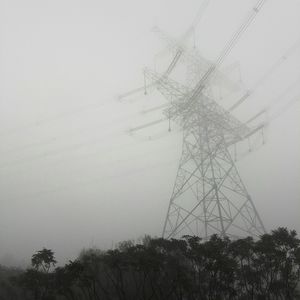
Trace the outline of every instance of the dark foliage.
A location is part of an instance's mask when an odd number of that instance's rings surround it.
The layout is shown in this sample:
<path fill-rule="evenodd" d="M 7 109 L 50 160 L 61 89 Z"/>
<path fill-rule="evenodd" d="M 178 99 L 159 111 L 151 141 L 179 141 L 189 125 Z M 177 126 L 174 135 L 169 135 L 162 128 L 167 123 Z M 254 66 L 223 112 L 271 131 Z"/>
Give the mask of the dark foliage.
<path fill-rule="evenodd" d="M 43 249 L 32 256 L 32 267 L 23 272 L 0 268 L 0 300 L 17 300 L 21 299 L 48 300 L 52 299 L 61 300 L 153 300 L 158 299 L 169 300 L 258 299 L 297 299 L 297 286 L 300 276 L 300 242 L 295 231 L 290 231 L 285 228 L 280 228 L 262 236 L 256 241 L 249 237 L 232 241 L 228 238 L 221 238 L 215 235 L 207 241 L 202 241 L 199 237 L 191 236 L 185 236 L 180 240 L 145 237 L 142 243 L 136 244 L 131 241 L 123 242 L 114 250 L 103 251 L 96 249 L 84 250 L 75 261 L 70 261 L 64 266 L 52 270 L 56 263 L 53 252 L 48 249 Z"/>

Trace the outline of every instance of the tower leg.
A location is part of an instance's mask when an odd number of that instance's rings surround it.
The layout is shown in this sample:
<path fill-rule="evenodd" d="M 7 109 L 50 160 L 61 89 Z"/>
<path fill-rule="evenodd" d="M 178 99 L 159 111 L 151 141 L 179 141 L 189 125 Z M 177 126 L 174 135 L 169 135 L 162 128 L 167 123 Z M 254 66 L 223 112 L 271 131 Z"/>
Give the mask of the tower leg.
<path fill-rule="evenodd" d="M 246 188 L 241 179 L 235 164 L 228 150 L 224 137 L 217 128 L 199 124 L 184 131 L 182 153 L 174 186 L 163 230 L 163 238 L 179 238 L 184 235 L 197 235 L 206 239 L 213 234 L 218 234 L 222 236 L 236 237 L 249 236 L 259 236 L 266 231 L 252 200 Z"/>

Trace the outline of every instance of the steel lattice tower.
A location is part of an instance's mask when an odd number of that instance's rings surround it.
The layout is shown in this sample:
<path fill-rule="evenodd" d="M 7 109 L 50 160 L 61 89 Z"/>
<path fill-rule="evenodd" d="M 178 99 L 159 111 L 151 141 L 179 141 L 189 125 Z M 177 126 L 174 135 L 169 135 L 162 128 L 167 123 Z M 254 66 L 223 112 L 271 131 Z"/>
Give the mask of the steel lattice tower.
<path fill-rule="evenodd" d="M 185 234 L 191 234 L 199 236 L 207 237 L 214 233 L 217 233 L 223 236 L 227 235 L 242 236 L 246 234 L 253 235 L 259 235 L 264 232 L 264 228 L 259 216 L 251 199 L 241 179 L 227 146 L 226 137 L 227 132 L 220 125 L 210 119 L 211 113 L 207 106 L 199 104 L 190 120 L 187 120 L 186 128 L 183 132 L 183 139 L 182 152 L 177 174 L 167 214 L 163 231 L 163 236 L 168 238 Z"/>
<path fill-rule="evenodd" d="M 148 69 L 144 69 L 144 86 L 155 87 L 169 102 L 164 112 L 165 118 L 131 129 L 130 132 L 151 126 L 167 119 L 176 121 L 181 126 L 183 133 L 182 152 L 163 230 L 163 238 L 179 238 L 184 235 L 195 235 L 207 238 L 213 234 L 218 234 L 222 236 L 239 237 L 247 235 L 258 236 L 265 232 L 263 224 L 248 192 L 242 181 L 230 152 L 229 148 L 233 145 L 248 138 L 259 131 L 263 131 L 266 124 L 262 123 L 252 128 L 241 122 L 231 114 L 232 109 L 241 104 L 250 94 L 246 93 L 231 109 L 226 110 L 213 99 L 210 89 L 212 79 L 218 75 L 219 67 L 259 12 L 267 0 L 258 0 L 256 4 L 252 9 L 224 47 L 219 56 L 214 63 L 209 62 L 202 58 L 189 55 L 186 48 L 180 43 L 178 45 L 171 40 L 171 47 L 175 46 L 173 59 L 163 74 Z M 193 61 L 188 69 L 188 73 L 193 73 L 191 78 L 196 79 L 188 81 L 188 86 L 183 85 L 169 77 L 181 58 Z M 132 92 L 141 91 L 140 87 Z M 151 82 L 147 85 L 146 79 Z M 195 75 L 194 66 L 197 70 Z M 204 73 L 198 72 L 203 69 Z"/>
<path fill-rule="evenodd" d="M 167 238 L 178 237 L 188 234 L 201 236 L 206 238 L 215 233 L 225 236 L 243 236 L 247 235 L 258 236 L 265 232 L 263 224 L 247 190 L 242 181 L 228 147 L 248 137 L 264 127 L 260 126 L 253 129 L 249 128 L 230 114 L 202 91 L 196 93 L 164 75 L 145 69 L 145 75 L 169 101 L 169 106 L 165 111 L 166 116 L 179 122 L 183 130 L 183 137 L 182 152 L 177 174 L 163 230 L 163 237 Z"/>

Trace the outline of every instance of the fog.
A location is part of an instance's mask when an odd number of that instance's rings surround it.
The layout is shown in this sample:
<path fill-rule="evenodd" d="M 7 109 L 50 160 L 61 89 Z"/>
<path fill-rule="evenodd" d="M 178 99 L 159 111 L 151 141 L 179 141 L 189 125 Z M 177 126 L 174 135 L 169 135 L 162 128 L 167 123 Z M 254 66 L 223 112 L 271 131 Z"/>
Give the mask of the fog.
<path fill-rule="evenodd" d="M 136 239 L 146 234 L 160 237 L 175 178 L 181 151 L 182 136 L 178 124 L 172 124 L 172 131 L 168 133 L 168 123 L 129 135 L 129 129 L 159 118 L 160 110 L 147 115 L 140 112 L 167 102 L 157 93 L 137 93 L 120 101 L 117 96 L 143 85 L 143 67 L 158 68 L 171 57 L 165 42 L 150 29 L 157 26 L 174 38 L 179 38 L 191 24 L 202 1 L 156 0 L 131 0 L 93 1 L 64 0 L 42 1 L 0 0 L 0 216 L 0 264 L 26 265 L 33 252 L 46 247 L 54 250 L 59 263 L 72 259 L 85 247 L 111 248 L 121 240 Z M 300 125 L 299 90 L 300 50 L 299 46 L 233 114 L 243 122 L 272 102 L 272 120 L 266 129 L 266 144 L 242 157 L 236 164 L 267 230 L 283 226 L 300 231 Z M 234 70 L 230 75 L 245 88 L 251 89 L 262 76 L 293 45 L 300 39 L 300 2 L 295 0 L 267 2 L 221 66 L 225 71 L 238 62 L 240 71 Z M 202 18 L 195 28 L 194 43 L 204 57 L 214 61 L 255 1 L 223 0 L 211 0 Z M 226 109 L 239 98 L 235 93 L 217 100 Z M 293 83 L 293 88 L 282 94 Z"/>

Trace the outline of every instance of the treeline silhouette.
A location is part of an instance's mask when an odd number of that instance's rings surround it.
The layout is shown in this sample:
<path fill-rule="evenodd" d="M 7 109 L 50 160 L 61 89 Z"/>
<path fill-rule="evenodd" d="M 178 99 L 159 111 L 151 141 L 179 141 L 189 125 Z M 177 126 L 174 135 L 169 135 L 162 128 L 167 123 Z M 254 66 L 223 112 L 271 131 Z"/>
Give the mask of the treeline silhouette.
<path fill-rule="evenodd" d="M 139 243 L 128 241 L 120 243 L 115 249 L 104 251 L 97 249 L 83 250 L 77 259 L 59 267 L 55 267 L 56 263 L 53 250 L 43 249 L 33 255 L 31 261 L 31 267 L 25 270 L 18 270 L 0 267 L 0 300 L 7 300 L 115 300 L 147 300 L 154 299 L 169 300 L 258 299 L 299 299 L 297 292 L 297 286 L 300 276 L 300 242 L 295 231 L 291 231 L 285 228 L 278 228 L 269 234 L 265 234 L 256 240 L 250 237 L 232 240 L 214 235 L 208 240 L 204 241 L 195 236 L 185 236 L 181 239 L 174 239 L 152 238 L 147 236 Z"/>

